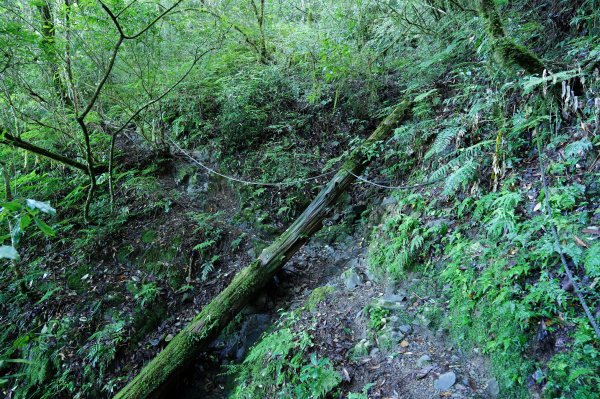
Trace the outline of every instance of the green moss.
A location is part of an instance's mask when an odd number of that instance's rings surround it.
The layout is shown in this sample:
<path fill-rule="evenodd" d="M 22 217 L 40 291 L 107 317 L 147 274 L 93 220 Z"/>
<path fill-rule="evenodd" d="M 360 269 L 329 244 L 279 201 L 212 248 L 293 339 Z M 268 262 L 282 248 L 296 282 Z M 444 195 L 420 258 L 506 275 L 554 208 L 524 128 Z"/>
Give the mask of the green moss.
<path fill-rule="evenodd" d="M 81 279 L 86 275 L 89 274 L 91 270 L 91 266 L 86 264 L 79 266 L 73 270 L 67 271 L 67 285 L 69 289 L 79 292 L 83 291 L 88 285 L 88 283 Z"/>
<path fill-rule="evenodd" d="M 495 40 L 493 47 L 498 62 L 507 66 L 518 66 L 530 74 L 541 74 L 545 68 L 543 63 L 535 54 L 525 47 L 516 43 L 511 39 L 503 37 L 499 39 Z"/>
<path fill-rule="evenodd" d="M 480 14 L 484 20 L 488 32 L 492 37 L 497 38 L 503 37 L 505 35 L 503 25 L 501 21 L 495 4 L 493 0 L 480 0 L 479 4 Z"/>
<path fill-rule="evenodd" d="M 152 230 L 147 230 L 142 233 L 141 238 L 142 242 L 149 244 L 153 243 L 156 239 L 158 234 L 157 233 L 156 231 Z"/>
<path fill-rule="evenodd" d="M 319 303 L 325 300 L 327 296 L 335 290 L 333 286 L 326 285 L 321 287 L 316 288 L 312 291 L 307 300 L 305 306 L 311 312 L 315 310 Z"/>

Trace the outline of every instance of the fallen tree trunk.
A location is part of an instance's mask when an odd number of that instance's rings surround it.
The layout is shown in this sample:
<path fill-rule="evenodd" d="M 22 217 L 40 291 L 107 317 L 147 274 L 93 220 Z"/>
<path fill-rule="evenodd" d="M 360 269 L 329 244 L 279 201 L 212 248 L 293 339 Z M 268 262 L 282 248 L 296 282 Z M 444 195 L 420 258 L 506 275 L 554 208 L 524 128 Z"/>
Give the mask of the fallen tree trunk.
<path fill-rule="evenodd" d="M 57 154 L 23 140 L 6 132 L 0 135 L 0 144 L 17 147 L 38 155 L 40 155 L 66 165 L 80 170 L 87 174 L 89 174 L 88 166 L 63 155 Z M 93 170 L 95 174 L 100 174 L 106 172 L 108 169 L 106 165 L 94 166 Z"/>
<path fill-rule="evenodd" d="M 239 272 L 228 286 L 207 305 L 203 309 L 195 318 L 170 341 L 166 348 L 141 370 L 139 374 L 116 395 L 114 399 L 141 399 L 161 397 L 168 382 L 172 381 L 173 377 L 192 363 L 199 352 L 206 348 L 209 344 L 248 302 L 256 294 L 272 279 L 274 275 L 321 226 L 322 222 L 341 194 L 355 181 L 356 177 L 363 171 L 370 160 L 367 155 L 369 147 L 376 142 L 387 139 L 391 134 L 395 125 L 406 119 L 410 112 L 408 101 L 404 101 L 383 121 L 369 138 L 358 148 L 351 153 L 342 167 L 299 217 L 273 244 L 266 248 L 256 260 Z"/>

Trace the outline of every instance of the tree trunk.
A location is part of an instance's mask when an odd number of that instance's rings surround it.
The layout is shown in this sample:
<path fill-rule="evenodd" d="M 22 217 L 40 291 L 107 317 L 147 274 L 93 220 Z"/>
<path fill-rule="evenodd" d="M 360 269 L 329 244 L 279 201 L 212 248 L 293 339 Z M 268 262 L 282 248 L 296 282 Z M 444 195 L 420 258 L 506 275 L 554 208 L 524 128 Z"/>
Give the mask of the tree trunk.
<path fill-rule="evenodd" d="M 293 224 L 251 264 L 238 272 L 230 284 L 218 295 L 183 329 L 179 332 L 163 351 L 141 370 L 139 374 L 116 395 L 114 399 L 141 399 L 161 397 L 165 392 L 165 388 L 172 379 L 194 361 L 199 352 L 206 348 L 247 303 L 256 294 L 272 279 L 274 275 L 321 226 L 323 221 L 340 196 L 356 179 L 370 161 L 367 150 L 374 143 L 389 138 L 395 125 L 406 119 L 410 112 L 408 101 L 404 101 L 385 119 L 363 145 L 352 152 L 342 167 Z"/>
<path fill-rule="evenodd" d="M 494 54 L 499 63 L 510 67 L 515 66 L 519 67 L 525 71 L 528 75 L 536 75 L 543 76 L 544 70 L 549 71 L 543 60 L 528 48 L 518 44 L 513 40 L 507 36 L 495 2 L 492 0 L 479 0 L 479 14 L 485 24 L 488 35 L 491 41 Z M 558 104 L 563 104 L 562 94 L 560 88 L 560 82 L 549 86 L 549 91 L 554 97 Z"/>
<path fill-rule="evenodd" d="M 25 141 L 6 132 L 0 135 L 0 144 L 3 144 L 20 148 L 28 151 L 57 161 L 71 167 L 79 169 L 89 175 L 88 165 L 76 161 L 68 157 L 58 154 L 52 152 Z M 96 175 L 107 171 L 106 165 L 96 165 L 93 170 Z"/>
<path fill-rule="evenodd" d="M 50 3 L 44 2 L 38 6 L 41 20 L 41 24 L 42 42 L 41 40 L 42 49 L 48 60 L 52 77 L 52 81 L 58 98 L 63 101 L 69 106 L 73 106 L 67 94 L 66 86 L 61 77 L 58 62 L 58 52 L 56 46 L 56 28 L 50 6 Z"/>
<path fill-rule="evenodd" d="M 499 15 L 496 5 L 493 0 L 480 0 L 480 7 L 479 12 L 485 23 L 488 34 L 492 42 L 493 50 L 499 62 L 510 66 L 515 65 L 523 69 L 529 74 L 533 75 L 537 74 L 541 76 L 543 72 L 546 68 L 542 60 L 527 48 L 516 43 L 506 35 L 503 24 Z"/>

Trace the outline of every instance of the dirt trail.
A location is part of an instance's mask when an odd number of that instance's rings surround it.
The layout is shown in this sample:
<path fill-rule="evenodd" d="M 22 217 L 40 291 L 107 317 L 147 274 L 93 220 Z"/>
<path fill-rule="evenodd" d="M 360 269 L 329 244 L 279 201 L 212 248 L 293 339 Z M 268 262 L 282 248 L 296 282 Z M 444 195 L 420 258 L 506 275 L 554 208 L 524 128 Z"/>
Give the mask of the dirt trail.
<path fill-rule="evenodd" d="M 460 398 L 490 398 L 498 395 L 497 381 L 489 377 L 486 360 L 479 356 L 468 355 L 453 347 L 441 331 L 433 332 L 427 327 L 428 321 L 420 316 L 423 307 L 427 307 L 430 298 L 420 297 L 410 291 L 417 279 L 410 275 L 398 285 L 383 287 L 370 279 L 364 253 L 348 265 L 353 272 L 347 272 L 335 281 L 336 292 L 320 305 L 317 311 L 320 318 L 317 325 L 321 326 L 314 335 L 323 347 L 323 352 L 334 359 L 347 374 L 350 379 L 344 387 L 345 392 L 360 392 L 366 384 L 372 384 L 368 398 L 399 398 L 424 399 L 445 397 Z M 370 317 L 366 309 L 369 305 L 373 308 L 385 309 L 386 313 L 381 328 L 369 327 Z M 340 340 L 352 343 L 339 345 Z"/>

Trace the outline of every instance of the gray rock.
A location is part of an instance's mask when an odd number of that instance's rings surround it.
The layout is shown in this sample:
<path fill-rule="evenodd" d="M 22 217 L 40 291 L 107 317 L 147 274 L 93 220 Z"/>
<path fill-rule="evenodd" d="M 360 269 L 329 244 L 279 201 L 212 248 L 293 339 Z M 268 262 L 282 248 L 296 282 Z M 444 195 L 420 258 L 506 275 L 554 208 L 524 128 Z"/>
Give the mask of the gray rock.
<path fill-rule="evenodd" d="M 456 380 L 456 376 L 454 372 L 451 371 L 440 375 L 437 380 L 435 380 L 434 384 L 434 388 L 440 391 L 445 391 L 447 390 L 455 384 Z"/>
<path fill-rule="evenodd" d="M 354 268 L 346 270 L 343 274 L 342 277 L 344 279 L 344 283 L 347 289 L 353 289 L 360 285 L 363 281 L 362 278 Z"/>
<path fill-rule="evenodd" d="M 420 380 L 421 379 L 425 378 L 433 368 L 433 366 L 427 366 L 423 368 L 416 373 L 416 378 Z"/>
<path fill-rule="evenodd" d="M 423 367 L 429 364 L 431 360 L 431 359 L 429 355 L 423 355 L 418 359 L 416 363 L 417 367 Z"/>
<path fill-rule="evenodd" d="M 487 390 L 491 397 L 495 398 L 499 395 L 500 391 L 500 389 L 498 381 L 494 378 L 488 380 L 487 389 Z"/>
<path fill-rule="evenodd" d="M 400 325 L 398 328 L 401 332 L 405 334 L 409 334 L 411 332 L 412 328 L 410 325 L 404 324 L 406 325 Z"/>
<path fill-rule="evenodd" d="M 385 198 L 384 198 L 381 205 L 384 207 L 396 204 L 397 203 L 397 199 L 393 197 L 389 196 Z"/>
<path fill-rule="evenodd" d="M 371 267 L 365 267 L 364 270 L 368 280 L 372 281 L 377 282 L 379 281 L 379 277 L 369 268 Z"/>
<path fill-rule="evenodd" d="M 383 297 L 383 299 L 391 302 L 395 302 L 400 303 L 406 300 L 406 295 L 402 294 L 388 294 Z"/>
<path fill-rule="evenodd" d="M 392 343 L 396 344 L 403 340 L 406 337 L 401 332 L 393 330 L 389 331 L 384 332 L 383 336 L 387 338 Z"/>

